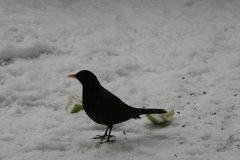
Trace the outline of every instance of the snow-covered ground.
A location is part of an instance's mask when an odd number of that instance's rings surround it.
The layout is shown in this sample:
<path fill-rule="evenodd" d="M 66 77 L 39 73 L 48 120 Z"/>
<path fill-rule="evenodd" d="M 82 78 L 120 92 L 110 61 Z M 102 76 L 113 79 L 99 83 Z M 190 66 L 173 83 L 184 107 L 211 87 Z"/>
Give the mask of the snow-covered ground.
<path fill-rule="evenodd" d="M 240 156 L 240 21 L 240 0 L 235 0 L 0 0 L 0 132 L 0 160 L 79 160 L 84 159 L 91 160 L 95 159 L 138 160 L 237 160 Z M 164 108 L 168 110 L 175 109 L 176 113 L 175 118 L 171 125 L 165 128 L 160 128 L 152 125 L 143 115 L 141 120 L 131 120 L 115 126 L 112 133 L 117 136 L 117 143 L 99 145 L 97 140 L 92 139 L 95 135 L 104 133 L 105 126 L 97 125 L 87 117 L 85 113 L 71 114 L 65 108 L 66 99 L 70 94 L 81 95 L 81 86 L 79 82 L 67 78 L 68 73 L 74 73 L 83 69 L 88 69 L 94 72 L 104 86 L 132 106 L 141 107 Z"/>

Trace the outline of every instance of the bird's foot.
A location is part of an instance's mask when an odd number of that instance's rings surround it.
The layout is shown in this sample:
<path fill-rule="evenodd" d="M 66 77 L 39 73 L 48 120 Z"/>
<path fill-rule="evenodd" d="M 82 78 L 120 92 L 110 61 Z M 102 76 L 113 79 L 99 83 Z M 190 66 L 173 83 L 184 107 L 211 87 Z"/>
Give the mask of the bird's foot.
<path fill-rule="evenodd" d="M 100 139 L 101 141 L 107 138 L 108 137 L 108 135 L 98 135 L 95 137 L 92 138 L 95 139 Z M 117 136 L 111 135 L 109 135 L 109 139 L 110 138 L 115 137 Z"/>
<path fill-rule="evenodd" d="M 106 135 L 98 135 L 95 137 L 92 138 L 94 139 L 98 139 L 103 140 L 108 136 Z"/>
<path fill-rule="evenodd" d="M 100 141 L 99 144 L 110 143 L 112 143 L 116 141 L 116 139 L 110 139 L 112 140 L 109 139 L 105 141 Z"/>

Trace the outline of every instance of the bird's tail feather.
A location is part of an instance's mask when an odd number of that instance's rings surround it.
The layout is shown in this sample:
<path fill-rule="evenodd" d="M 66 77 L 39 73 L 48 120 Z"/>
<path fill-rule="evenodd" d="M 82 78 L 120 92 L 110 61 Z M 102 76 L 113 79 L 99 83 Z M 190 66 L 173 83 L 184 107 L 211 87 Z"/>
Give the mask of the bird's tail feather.
<path fill-rule="evenodd" d="M 139 109 L 139 115 L 144 114 L 158 114 L 167 113 L 167 111 L 163 109 L 146 109 L 142 108 L 144 109 Z"/>

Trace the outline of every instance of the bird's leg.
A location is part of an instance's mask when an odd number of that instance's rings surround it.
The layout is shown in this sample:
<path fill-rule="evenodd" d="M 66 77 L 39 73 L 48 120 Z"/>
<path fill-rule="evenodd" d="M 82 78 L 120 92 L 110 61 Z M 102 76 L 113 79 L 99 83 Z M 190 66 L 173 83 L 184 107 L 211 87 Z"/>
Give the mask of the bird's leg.
<path fill-rule="evenodd" d="M 110 140 L 110 137 L 116 137 L 113 135 L 111 135 L 111 131 L 113 127 L 112 125 L 110 126 L 109 127 L 109 132 L 106 142 L 114 142 L 115 140 L 116 139 Z"/>
<path fill-rule="evenodd" d="M 112 125 L 110 126 L 108 126 L 109 133 L 107 133 L 109 134 L 105 136 L 107 136 L 107 140 L 103 142 L 100 142 L 100 144 L 112 142 L 115 142 L 117 140 L 113 139 L 109 139 L 112 137 L 116 137 L 113 135 L 111 135 L 111 131 L 113 127 Z"/>
<path fill-rule="evenodd" d="M 108 130 L 109 130 L 109 126 L 107 126 L 106 130 L 104 134 L 105 135 L 98 135 L 92 139 L 97 139 L 104 140 L 106 138 Z"/>

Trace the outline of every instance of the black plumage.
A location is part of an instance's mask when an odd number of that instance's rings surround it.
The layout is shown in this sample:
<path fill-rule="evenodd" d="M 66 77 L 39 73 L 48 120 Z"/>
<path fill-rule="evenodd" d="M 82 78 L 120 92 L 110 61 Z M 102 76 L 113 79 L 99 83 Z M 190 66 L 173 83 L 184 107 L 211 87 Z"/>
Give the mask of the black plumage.
<path fill-rule="evenodd" d="M 137 119 L 138 117 L 139 119 L 141 114 L 156 114 L 165 113 L 167 112 L 163 109 L 151 109 L 135 108 L 130 106 L 126 104 L 122 101 L 116 96 L 107 90 L 103 87 L 102 87 L 97 78 L 93 73 L 87 70 L 83 70 L 75 74 L 73 74 L 69 75 L 69 77 L 78 79 L 81 83 L 83 87 L 82 98 L 83 106 L 86 113 L 92 120 L 99 124 L 105 125 L 108 127 L 107 128 L 104 135 L 95 137 L 96 138 L 98 138 L 102 140 L 106 139 L 105 143 L 106 142 L 111 142 L 114 140 L 110 140 L 111 135 L 111 131 L 114 124 L 117 124 L 128 120 L 132 118 Z"/>

